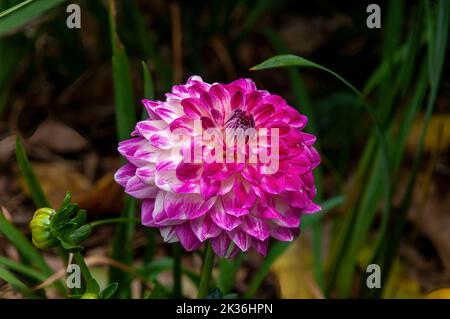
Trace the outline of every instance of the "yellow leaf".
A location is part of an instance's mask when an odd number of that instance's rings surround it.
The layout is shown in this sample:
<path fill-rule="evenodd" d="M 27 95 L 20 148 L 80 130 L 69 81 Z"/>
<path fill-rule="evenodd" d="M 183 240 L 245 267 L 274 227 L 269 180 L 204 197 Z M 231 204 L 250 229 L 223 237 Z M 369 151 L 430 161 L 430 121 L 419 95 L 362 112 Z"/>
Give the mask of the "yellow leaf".
<path fill-rule="evenodd" d="M 450 299 L 450 288 L 444 288 L 432 292 L 427 295 L 427 299 Z"/>
<path fill-rule="evenodd" d="M 441 151 L 446 150 L 450 147 L 450 114 L 438 114 L 431 117 L 429 125 L 426 135 L 424 145 L 425 151 L 430 152 L 441 149 Z M 407 141 L 407 145 L 409 150 L 413 151 L 416 149 L 423 123 L 423 116 L 419 116 L 414 123 Z"/>
<path fill-rule="evenodd" d="M 276 277 L 277 278 L 280 290 L 281 298 L 294 298 L 299 299 L 322 298 L 324 297 L 318 286 L 314 280 L 313 272 L 312 257 L 309 244 L 305 236 L 301 236 L 291 244 L 284 254 L 280 256 L 272 266 L 272 270 Z"/>

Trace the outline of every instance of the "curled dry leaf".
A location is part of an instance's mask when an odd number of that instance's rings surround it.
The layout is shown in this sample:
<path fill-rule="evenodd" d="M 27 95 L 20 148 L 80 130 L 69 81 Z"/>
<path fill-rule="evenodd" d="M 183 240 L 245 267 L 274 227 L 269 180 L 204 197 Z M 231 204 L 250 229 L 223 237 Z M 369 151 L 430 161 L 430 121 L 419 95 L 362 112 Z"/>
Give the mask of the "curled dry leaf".
<path fill-rule="evenodd" d="M 444 288 L 432 292 L 427 295 L 427 298 L 430 299 L 450 299 L 450 288 Z"/>
<path fill-rule="evenodd" d="M 112 213 L 116 212 L 120 212 L 123 206 L 123 192 L 121 188 L 114 180 L 112 172 L 106 174 L 97 181 L 91 191 L 85 194 L 80 200 L 78 204 L 92 214 Z"/>
<path fill-rule="evenodd" d="M 36 175 L 52 207 L 58 207 L 68 190 L 72 193 L 74 202 L 78 202 L 85 194 L 89 192 L 91 188 L 91 184 L 89 180 L 75 169 L 67 164 L 60 163 L 42 164 L 32 164 Z M 29 191 L 22 176 L 20 177 L 19 184 L 23 191 L 29 195 Z"/>
<path fill-rule="evenodd" d="M 88 145 L 88 141 L 76 131 L 63 123 L 52 120 L 46 120 L 40 125 L 30 139 L 30 143 L 35 145 L 46 146 L 51 150 L 60 153 L 74 153 L 85 149 Z"/>

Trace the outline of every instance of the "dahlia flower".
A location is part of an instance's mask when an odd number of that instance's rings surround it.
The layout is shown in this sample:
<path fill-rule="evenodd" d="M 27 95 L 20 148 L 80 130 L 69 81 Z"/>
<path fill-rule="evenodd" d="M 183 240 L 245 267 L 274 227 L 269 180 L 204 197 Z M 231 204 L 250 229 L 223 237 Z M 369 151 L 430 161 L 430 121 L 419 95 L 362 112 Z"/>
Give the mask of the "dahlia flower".
<path fill-rule="evenodd" d="M 316 192 L 312 170 L 320 163 L 320 157 L 314 148 L 315 136 L 301 131 L 307 125 L 307 118 L 289 105 L 281 97 L 257 88 L 250 79 L 240 79 L 228 84 L 206 84 L 199 76 L 193 76 L 183 85 L 175 85 L 164 101 L 142 100 L 149 117 L 137 123 L 130 139 L 120 142 L 118 149 L 128 162 L 117 171 L 114 178 L 130 196 L 142 200 L 141 212 L 142 224 L 151 227 L 158 227 L 165 242 L 179 242 L 189 252 L 197 249 L 208 239 L 217 256 L 232 257 L 240 251 L 246 251 L 252 247 L 262 255 L 266 255 L 269 237 L 282 241 L 291 241 L 298 234 L 301 216 L 317 212 L 321 208 L 313 202 Z"/>

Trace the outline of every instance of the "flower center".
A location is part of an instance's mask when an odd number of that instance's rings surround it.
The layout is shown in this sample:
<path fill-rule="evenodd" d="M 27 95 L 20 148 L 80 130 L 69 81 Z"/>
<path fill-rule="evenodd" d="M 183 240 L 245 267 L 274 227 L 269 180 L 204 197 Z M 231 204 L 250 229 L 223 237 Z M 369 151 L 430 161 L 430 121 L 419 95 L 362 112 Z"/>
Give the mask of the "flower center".
<path fill-rule="evenodd" d="M 236 128 L 234 129 L 240 128 L 244 130 L 245 130 L 249 128 L 254 128 L 255 125 L 254 120 L 252 115 L 246 115 L 245 111 L 244 111 L 240 109 L 235 109 L 230 113 L 225 122 L 225 128 Z"/>

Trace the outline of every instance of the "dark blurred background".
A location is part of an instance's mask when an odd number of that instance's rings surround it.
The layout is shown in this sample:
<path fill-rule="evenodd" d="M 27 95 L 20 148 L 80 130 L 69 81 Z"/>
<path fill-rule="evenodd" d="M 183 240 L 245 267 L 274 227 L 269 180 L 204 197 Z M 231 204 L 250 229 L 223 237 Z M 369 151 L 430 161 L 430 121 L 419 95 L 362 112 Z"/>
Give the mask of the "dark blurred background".
<path fill-rule="evenodd" d="M 396 32 L 394 46 L 406 42 L 415 22 L 420 1 L 406 1 L 398 16 L 393 16 L 392 29 L 386 29 L 389 12 L 397 7 L 388 1 L 293 1 L 287 0 L 203 1 L 117 0 L 117 30 L 128 55 L 137 116 L 143 111 L 139 101 L 143 97 L 142 60 L 148 64 L 154 82 L 156 99 L 164 99 L 164 93 L 170 91 L 171 85 L 183 82 L 191 75 L 199 75 L 207 82 L 229 82 L 242 77 L 251 77 L 259 87 L 280 95 L 302 112 L 303 107 L 298 88 L 306 91 L 312 105 L 322 157 L 323 180 L 321 190 L 323 200 L 346 192 L 371 132 L 371 121 L 355 95 L 334 78 L 316 70 L 279 69 L 251 72 L 251 67 L 272 56 L 283 53 L 297 54 L 330 68 L 362 90 L 380 63 L 391 40 L 390 32 Z M 119 167 L 111 59 L 112 54 L 106 1 L 70 1 L 80 4 L 82 29 L 67 29 L 65 5 L 59 6 L 0 39 L 0 204 L 12 220 L 26 232 L 29 219 L 34 209 L 18 170 L 14 155 L 15 135 L 22 137 L 34 168 L 52 204 L 57 207 L 67 189 L 72 191 L 75 201 L 88 210 L 91 219 L 117 216 L 122 208 L 122 190 L 113 182 L 112 174 Z M 449 121 L 448 108 L 450 97 L 449 64 L 445 62 L 441 84 L 425 142 L 424 160 L 418 179 L 404 235 L 388 293 L 397 297 L 422 297 L 432 290 L 450 285 Z M 305 298 L 321 296 L 315 289 L 309 243 L 310 237 L 308 231 L 301 245 L 296 243 L 279 258 L 259 292 L 259 296 Z M 396 177 L 397 187 L 393 195 L 394 211 L 404 193 L 422 122 L 425 102 L 422 102 L 407 139 L 404 157 Z M 334 223 L 346 215 L 346 210 L 332 210 L 322 221 L 323 247 L 332 247 Z M 406 86 L 400 97 L 394 99 L 386 118 L 397 119 L 403 117 L 405 106 L 415 91 L 414 85 Z M 90 238 L 87 245 L 93 252 L 108 251 L 112 228 L 105 227 Z M 253 269 L 257 269 L 262 261 L 260 257 L 251 255 L 238 275 L 236 290 L 244 291 Z M 369 29 L 366 24 L 368 3 L 376 2 L 381 7 L 382 29 Z M 420 66 L 426 62 L 425 48 L 417 51 L 408 80 L 412 83 L 418 79 Z M 0 235 L 0 253 L 14 257 L 14 251 Z M 136 239 L 137 258 L 145 242 L 145 235 L 139 230 Z M 359 249 L 359 258 L 366 260 L 372 236 Z M 381 220 L 377 216 L 369 231 L 375 236 Z M 372 93 L 366 98 L 380 104 L 380 95 Z M 4 9 L 17 2 L 4 0 L 0 5 Z M 159 255 L 168 254 L 163 245 Z M 389 86 L 390 78 L 381 81 Z M 196 263 L 187 257 L 186 264 Z"/>

